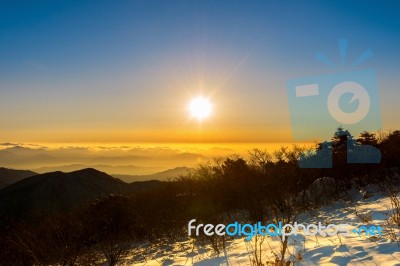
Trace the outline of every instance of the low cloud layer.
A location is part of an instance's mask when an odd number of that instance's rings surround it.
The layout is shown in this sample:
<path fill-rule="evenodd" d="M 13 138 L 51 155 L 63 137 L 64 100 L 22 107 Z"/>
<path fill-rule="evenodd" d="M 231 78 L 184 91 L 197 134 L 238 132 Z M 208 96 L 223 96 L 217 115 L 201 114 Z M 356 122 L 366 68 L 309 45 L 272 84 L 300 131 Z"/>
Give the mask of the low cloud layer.
<path fill-rule="evenodd" d="M 192 167 L 215 156 L 221 156 L 233 154 L 233 150 L 226 148 L 211 147 L 205 148 L 177 148 L 169 146 L 132 146 L 126 145 L 122 146 L 77 146 L 71 145 L 52 147 L 35 144 L 11 143 L 0 143 L 0 156 L 1 166 L 16 169 L 29 169 L 40 173 L 59 170 L 64 171 L 71 171 L 89 167 L 93 167 L 99 170 L 104 171 L 110 174 L 120 174 L 137 175 L 150 174 L 180 166 Z"/>

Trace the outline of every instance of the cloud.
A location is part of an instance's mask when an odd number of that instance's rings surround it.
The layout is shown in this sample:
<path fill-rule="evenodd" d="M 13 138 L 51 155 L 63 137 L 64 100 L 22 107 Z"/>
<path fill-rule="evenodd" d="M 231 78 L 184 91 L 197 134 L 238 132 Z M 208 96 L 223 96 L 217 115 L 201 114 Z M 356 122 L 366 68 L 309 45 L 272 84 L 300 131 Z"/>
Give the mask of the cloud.
<path fill-rule="evenodd" d="M 6 147 L 13 146 L 17 146 L 21 144 L 17 143 L 12 143 L 7 142 L 3 143 L 0 143 L 0 146 L 4 146 Z"/>
<path fill-rule="evenodd" d="M 13 143 L 5 142 L 0 144 L 0 166 L 18 169 L 45 170 L 60 170 L 91 167 L 100 167 L 104 170 L 115 171 L 120 174 L 149 174 L 177 167 L 183 166 L 192 167 L 196 165 L 202 160 L 208 160 L 209 157 L 199 152 L 182 148 L 163 146 L 146 147 L 121 145 L 122 146 L 76 146 L 70 145 L 55 147 L 18 143 Z"/>

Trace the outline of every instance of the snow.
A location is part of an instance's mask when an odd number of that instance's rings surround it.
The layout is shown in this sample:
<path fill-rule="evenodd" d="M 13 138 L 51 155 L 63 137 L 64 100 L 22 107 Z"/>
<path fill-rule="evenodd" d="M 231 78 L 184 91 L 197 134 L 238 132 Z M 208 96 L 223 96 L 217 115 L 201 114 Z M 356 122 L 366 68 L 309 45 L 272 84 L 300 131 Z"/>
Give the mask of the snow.
<path fill-rule="evenodd" d="M 389 237 L 387 219 L 392 210 L 390 198 L 379 193 L 373 193 L 371 197 L 364 199 L 362 192 L 352 194 L 353 201 L 340 201 L 315 211 L 303 213 L 296 220 L 305 224 L 329 223 L 348 224 L 352 226 L 369 225 L 379 225 L 384 228 L 384 236 L 371 236 L 351 234 L 347 236 L 305 236 L 301 233 L 296 236 L 291 236 L 288 249 L 296 265 L 400 265 L 400 247 L 398 243 Z M 192 240 L 187 240 L 168 245 L 153 247 L 148 246 L 141 249 L 136 249 L 129 257 L 125 258 L 125 265 L 195 265 L 200 266 L 223 265 L 250 265 L 253 257 L 254 239 L 248 242 L 241 238 L 228 241 L 226 248 L 217 256 L 209 246 L 194 245 Z M 273 262 L 275 258 L 274 252 L 279 254 L 280 242 L 278 237 L 266 237 L 262 245 L 263 253 L 263 261 Z M 399 229 L 397 225 L 392 227 L 397 236 L 399 236 Z"/>

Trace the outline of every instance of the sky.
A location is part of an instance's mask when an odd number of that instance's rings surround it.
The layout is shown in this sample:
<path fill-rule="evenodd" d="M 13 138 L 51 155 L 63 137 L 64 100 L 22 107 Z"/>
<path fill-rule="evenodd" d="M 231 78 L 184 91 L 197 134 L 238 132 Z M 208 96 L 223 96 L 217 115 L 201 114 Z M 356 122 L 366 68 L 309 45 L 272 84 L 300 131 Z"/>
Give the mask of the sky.
<path fill-rule="evenodd" d="M 348 39 L 347 62 L 353 62 L 368 48 L 374 55 L 362 65 L 353 68 L 350 64 L 340 67 L 344 71 L 375 69 L 383 130 L 399 129 L 399 108 L 400 22 L 399 15 L 400 3 L 395 1 L 304 1 L 25 1 L 1 1 L 0 6 L 0 109 L 1 142 L 45 143 L 264 143 L 293 142 L 286 82 L 292 78 L 315 76 L 331 73 L 331 69 L 314 58 L 319 50 L 337 64 L 340 60 L 338 39 Z M 187 110 L 190 99 L 200 95 L 209 98 L 213 107 L 211 116 L 200 122 L 191 117 Z"/>

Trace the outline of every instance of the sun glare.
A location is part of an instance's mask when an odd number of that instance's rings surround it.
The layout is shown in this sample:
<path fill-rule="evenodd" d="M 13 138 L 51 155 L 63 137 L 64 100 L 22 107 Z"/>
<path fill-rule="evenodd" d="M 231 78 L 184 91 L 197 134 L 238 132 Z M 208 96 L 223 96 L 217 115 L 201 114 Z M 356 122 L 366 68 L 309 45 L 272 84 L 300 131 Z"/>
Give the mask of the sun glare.
<path fill-rule="evenodd" d="M 200 97 L 193 98 L 190 103 L 189 106 L 190 115 L 200 121 L 210 116 L 210 115 L 212 111 L 212 106 L 209 100 L 206 98 L 199 96 Z"/>

